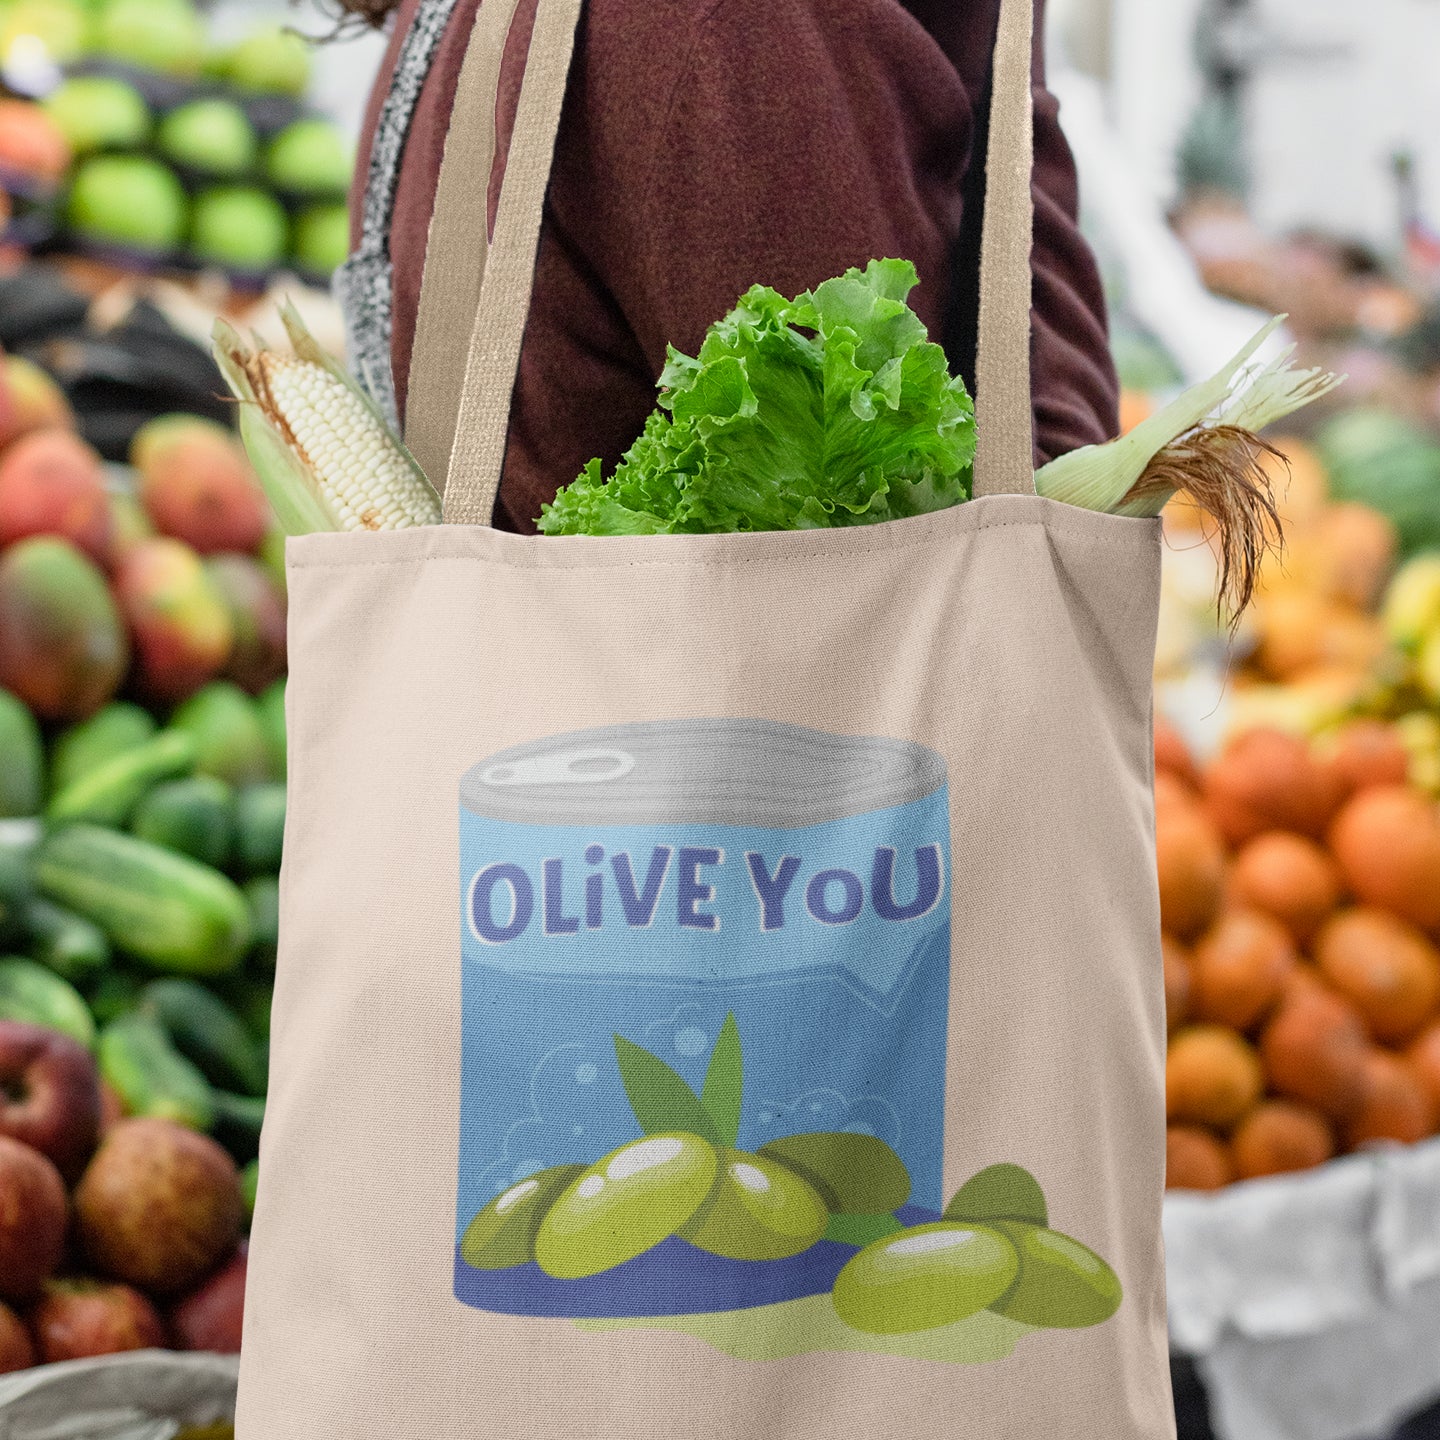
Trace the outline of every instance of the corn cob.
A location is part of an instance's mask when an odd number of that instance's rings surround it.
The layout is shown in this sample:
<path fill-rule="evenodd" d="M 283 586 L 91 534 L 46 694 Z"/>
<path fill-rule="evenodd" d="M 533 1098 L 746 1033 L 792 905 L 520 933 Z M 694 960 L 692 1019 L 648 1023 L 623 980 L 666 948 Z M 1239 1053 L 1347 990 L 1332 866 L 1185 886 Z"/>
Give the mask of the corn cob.
<path fill-rule="evenodd" d="M 217 321 L 214 334 L 216 359 L 241 406 L 241 436 L 282 528 L 292 536 L 320 531 L 393 530 L 441 523 L 441 501 L 412 456 L 341 367 L 308 334 L 293 307 L 285 305 L 282 314 L 295 354 L 280 354 L 258 344 L 251 349 L 227 322 Z"/>

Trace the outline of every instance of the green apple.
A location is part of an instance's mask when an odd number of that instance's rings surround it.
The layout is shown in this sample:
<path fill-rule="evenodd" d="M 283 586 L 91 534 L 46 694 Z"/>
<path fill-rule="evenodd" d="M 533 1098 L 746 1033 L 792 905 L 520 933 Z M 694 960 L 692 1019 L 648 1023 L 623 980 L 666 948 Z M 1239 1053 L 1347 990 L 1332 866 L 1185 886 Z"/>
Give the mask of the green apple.
<path fill-rule="evenodd" d="M 337 126 L 323 119 L 303 119 L 294 122 L 279 133 L 269 147 L 266 164 L 269 180 L 278 190 L 305 195 L 344 195 L 353 176 L 354 154 L 349 141 Z"/>
<path fill-rule="evenodd" d="M 257 140 L 254 130 L 242 109 L 232 101 L 220 98 L 204 98 L 185 103 L 167 115 L 159 130 L 159 146 L 163 153 L 174 163 L 218 177 L 231 178 L 242 175 L 254 167 L 257 151 Z"/>
<path fill-rule="evenodd" d="M 64 134 L 77 155 L 104 149 L 134 148 L 144 144 L 151 130 L 151 114 L 143 98 L 133 86 L 119 79 L 103 76 L 80 76 L 64 81 L 44 102 L 44 108 Z"/>
<path fill-rule="evenodd" d="M 100 49 L 110 57 L 130 63 L 142 68 L 182 77 L 194 77 L 200 75 L 206 50 L 206 34 L 204 24 L 189 0 L 109 0 L 99 16 L 97 38 Z"/>
<path fill-rule="evenodd" d="M 329 275 L 347 258 L 350 241 L 350 220 L 348 208 L 342 201 L 308 207 L 296 221 L 293 254 L 298 264 L 306 270 L 318 275 Z"/>
<path fill-rule="evenodd" d="M 258 30 L 236 45 L 229 53 L 227 68 L 228 77 L 237 88 L 254 93 L 275 93 L 299 97 L 308 90 L 311 74 L 311 60 L 309 43 L 291 30 L 276 26 Z"/>
<path fill-rule="evenodd" d="M 69 202 L 70 224 L 85 238 L 156 252 L 172 250 L 184 236 L 187 206 L 185 193 L 174 173 L 165 165 L 149 157 L 133 155 L 101 155 L 84 162 L 75 176 Z"/>
<path fill-rule="evenodd" d="M 244 270 L 265 270 L 279 263 L 287 252 L 288 222 L 285 211 L 271 195 L 250 186 L 224 186 L 205 191 L 195 202 L 190 244 L 191 252 L 196 258 Z"/>

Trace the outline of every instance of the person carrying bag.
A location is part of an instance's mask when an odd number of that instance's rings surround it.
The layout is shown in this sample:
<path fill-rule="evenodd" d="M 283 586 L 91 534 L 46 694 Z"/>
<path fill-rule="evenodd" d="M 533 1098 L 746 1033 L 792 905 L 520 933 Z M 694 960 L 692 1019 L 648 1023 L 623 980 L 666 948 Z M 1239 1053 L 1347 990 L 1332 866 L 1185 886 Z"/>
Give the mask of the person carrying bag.
<path fill-rule="evenodd" d="M 452 446 L 441 427 L 416 440 L 449 451 L 442 527 L 301 537 L 290 546 L 290 793 L 262 1189 L 253 1232 L 237 1427 L 240 1440 L 484 1435 L 580 1440 L 982 1435 L 1002 1440 L 1166 1440 L 1172 1437 L 1162 1255 L 1164 1009 L 1153 849 L 1151 671 L 1159 587 L 1159 523 L 1075 509 L 1034 495 L 1029 367 L 1030 0 L 1003 0 L 996 62 L 982 262 L 974 502 L 916 518 L 852 529 L 600 539 L 521 536 L 491 528 L 545 192 L 581 0 L 539 0 L 493 241 L 477 260 L 454 185 L 488 168 L 504 20 L 477 25 L 447 146 L 427 271 L 451 277 L 422 310 L 428 352 L 462 356 Z M 422 363 L 410 391 L 443 415 L 443 375 Z M 442 299 L 478 283 L 478 313 Z"/>

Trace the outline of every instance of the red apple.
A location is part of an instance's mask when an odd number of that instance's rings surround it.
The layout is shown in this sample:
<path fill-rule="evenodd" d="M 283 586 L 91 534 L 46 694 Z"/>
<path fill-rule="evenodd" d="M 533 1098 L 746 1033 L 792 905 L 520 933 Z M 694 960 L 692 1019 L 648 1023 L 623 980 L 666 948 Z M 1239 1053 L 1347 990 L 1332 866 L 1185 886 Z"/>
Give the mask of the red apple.
<path fill-rule="evenodd" d="M 64 1252 L 68 1214 L 64 1184 L 53 1164 L 43 1155 L 13 1139 L 0 1136 L 0 1297 L 21 1302 L 31 1297 L 59 1265 Z"/>
<path fill-rule="evenodd" d="M 7 1306 L 0 1304 L 0 1375 L 30 1368 L 36 1364 L 36 1354 L 28 1331 L 18 1316 Z"/>
<path fill-rule="evenodd" d="M 54 1031 L 16 1021 L 0 1020 L 0 1133 L 44 1153 L 68 1179 L 77 1178 L 97 1143 L 100 1119 L 100 1084 L 96 1066 L 90 1054 L 73 1039 Z"/>
<path fill-rule="evenodd" d="M 243 1245 L 233 1259 L 174 1307 L 169 1318 L 173 1344 L 180 1350 L 233 1354 L 240 1354 L 247 1265 L 246 1249 Z"/>
<path fill-rule="evenodd" d="M 229 1154 L 213 1140 L 168 1120 L 136 1117 L 122 1120 L 109 1131 L 77 1188 L 75 1200 L 82 1243 L 92 1263 L 101 1271 L 158 1295 L 180 1294 L 192 1288 L 236 1250 L 244 1216 L 238 1172 Z"/>
<path fill-rule="evenodd" d="M 165 1346 L 163 1323 L 148 1299 L 128 1286 L 89 1279 L 51 1280 L 29 1319 L 43 1362 L 51 1363 Z"/>

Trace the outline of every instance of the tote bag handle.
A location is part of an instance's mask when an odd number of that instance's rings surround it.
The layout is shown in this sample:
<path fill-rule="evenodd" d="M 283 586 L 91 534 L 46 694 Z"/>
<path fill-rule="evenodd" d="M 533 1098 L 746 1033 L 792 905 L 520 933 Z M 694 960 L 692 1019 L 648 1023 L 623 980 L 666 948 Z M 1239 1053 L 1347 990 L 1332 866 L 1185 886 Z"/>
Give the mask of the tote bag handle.
<path fill-rule="evenodd" d="M 539 0 L 492 239 L 486 246 L 484 193 L 495 150 L 494 120 L 504 46 L 517 0 L 483 0 L 457 90 L 456 107 L 441 169 L 417 334 L 417 363 L 424 367 L 420 392 L 411 387 L 417 454 L 432 475 L 445 471 L 444 518 L 447 524 L 490 525 L 505 455 L 511 404 L 531 296 L 545 196 L 583 0 Z M 1034 493 L 1030 357 L 1033 131 L 1033 0 L 1001 0 L 993 75 L 983 224 L 977 359 L 977 450 L 974 496 Z M 442 453 L 450 394 L 459 396 L 448 463 Z M 464 316 L 472 314 L 475 323 L 464 344 Z M 476 185 L 482 222 L 473 224 Z"/>

